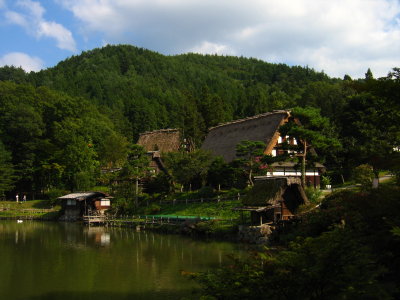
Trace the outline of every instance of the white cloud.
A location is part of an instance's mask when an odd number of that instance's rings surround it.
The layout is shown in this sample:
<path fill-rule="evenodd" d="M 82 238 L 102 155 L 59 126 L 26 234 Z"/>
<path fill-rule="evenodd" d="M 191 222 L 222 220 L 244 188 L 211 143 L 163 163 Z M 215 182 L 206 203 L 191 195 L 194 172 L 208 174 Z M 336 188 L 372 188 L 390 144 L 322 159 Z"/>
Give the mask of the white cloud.
<path fill-rule="evenodd" d="M 13 11 L 6 11 L 5 13 L 5 17 L 8 22 L 27 28 L 29 27 L 29 24 L 25 17 L 23 15 Z"/>
<path fill-rule="evenodd" d="M 76 45 L 71 32 L 61 25 L 57 23 L 53 22 L 48 22 L 44 21 L 40 22 L 39 27 L 37 33 L 39 37 L 43 36 L 55 38 L 57 42 L 57 46 L 61 49 L 65 49 L 74 52 L 76 51 Z"/>
<path fill-rule="evenodd" d="M 205 53 L 233 53 L 240 55 L 256 57 L 269 61 L 311 66 L 318 70 L 322 69 L 331 76 L 342 76 L 346 73 L 354 77 L 362 77 L 369 66 L 377 76 L 384 76 L 389 70 L 400 63 L 400 4 L 398 0 L 339 0 L 331 1 L 309 0 L 131 0 L 55 0 L 73 13 L 82 25 L 82 32 L 89 38 L 94 32 L 102 34 L 104 39 L 111 43 L 130 43 L 168 54 L 172 54 L 193 51 Z"/>
<path fill-rule="evenodd" d="M 57 43 L 58 48 L 75 52 L 76 50 L 76 43 L 71 32 L 62 25 L 52 21 L 50 22 L 45 20 L 43 16 L 45 12 L 45 10 L 40 3 L 29 0 L 20 0 L 16 2 L 17 7 L 21 8 L 26 13 L 16 12 L 8 9 L 5 13 L 6 20 L 11 23 L 22 27 L 30 34 L 39 38 L 46 37 L 55 39 Z"/>
<path fill-rule="evenodd" d="M 28 72 L 33 71 L 38 71 L 44 67 L 44 65 L 43 61 L 39 58 L 30 56 L 24 53 L 18 52 L 14 52 L 6 54 L 4 56 L 0 57 L 0 66 L 4 66 L 6 65 L 10 66 L 21 67 L 26 71 Z"/>
<path fill-rule="evenodd" d="M 207 41 L 204 41 L 204 42 L 190 50 L 190 52 L 196 53 L 209 54 L 215 54 L 224 55 L 222 54 L 234 55 L 234 53 L 228 46 L 214 43 L 211 43 Z"/>

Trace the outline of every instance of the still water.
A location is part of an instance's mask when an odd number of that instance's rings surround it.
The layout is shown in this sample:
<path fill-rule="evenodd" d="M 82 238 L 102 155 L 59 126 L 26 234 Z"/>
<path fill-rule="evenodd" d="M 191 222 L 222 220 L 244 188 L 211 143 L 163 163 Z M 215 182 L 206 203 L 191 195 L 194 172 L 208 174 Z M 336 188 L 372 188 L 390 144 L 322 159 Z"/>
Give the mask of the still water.
<path fill-rule="evenodd" d="M 190 272 L 207 270 L 229 262 L 227 255 L 232 253 L 240 255 L 239 245 L 223 242 L 209 242 L 196 240 L 176 235 L 162 235 L 147 231 L 137 232 L 132 229 L 120 228 L 85 227 L 78 224 L 25 221 L 21 224 L 14 221 L 0 221 L 0 299 L 12 300 L 66 299 L 104 300 L 113 299 L 179 299 L 183 297 L 196 297 L 192 293 L 197 285 L 180 274 L 182 270 Z"/>

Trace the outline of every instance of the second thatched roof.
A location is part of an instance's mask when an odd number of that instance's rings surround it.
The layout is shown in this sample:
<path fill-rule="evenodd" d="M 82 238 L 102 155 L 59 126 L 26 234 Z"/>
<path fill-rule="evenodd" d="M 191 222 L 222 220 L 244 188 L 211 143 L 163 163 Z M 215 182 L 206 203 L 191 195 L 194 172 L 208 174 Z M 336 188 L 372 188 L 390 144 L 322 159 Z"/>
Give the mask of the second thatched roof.
<path fill-rule="evenodd" d="M 167 152 L 177 152 L 181 146 L 182 143 L 180 129 L 162 129 L 158 130 L 149 132 L 141 133 L 139 137 L 137 144 L 143 146 L 146 151 L 158 151 L 166 153 Z"/>

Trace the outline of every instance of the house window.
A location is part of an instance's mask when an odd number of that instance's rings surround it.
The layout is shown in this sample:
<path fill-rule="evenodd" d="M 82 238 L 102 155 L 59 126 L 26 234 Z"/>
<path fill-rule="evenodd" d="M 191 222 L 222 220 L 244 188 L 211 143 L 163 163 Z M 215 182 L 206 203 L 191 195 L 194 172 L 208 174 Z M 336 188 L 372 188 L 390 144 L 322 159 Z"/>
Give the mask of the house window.
<path fill-rule="evenodd" d="M 74 199 L 68 199 L 67 201 L 67 205 L 70 206 L 75 206 L 76 204 L 76 200 Z"/>
<path fill-rule="evenodd" d="M 278 144 L 282 143 L 282 141 L 283 141 L 281 136 L 279 136 L 278 139 Z"/>
<path fill-rule="evenodd" d="M 101 199 L 101 206 L 110 206 L 110 200 L 108 199 Z"/>

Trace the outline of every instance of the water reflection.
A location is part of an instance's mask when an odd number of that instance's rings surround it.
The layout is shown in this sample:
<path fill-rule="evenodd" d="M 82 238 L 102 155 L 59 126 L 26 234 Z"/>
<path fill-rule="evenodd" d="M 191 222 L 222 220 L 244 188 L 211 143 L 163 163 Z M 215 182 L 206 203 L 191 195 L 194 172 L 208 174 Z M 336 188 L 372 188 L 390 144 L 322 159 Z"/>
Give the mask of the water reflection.
<path fill-rule="evenodd" d="M 0 226 L 0 299 L 49 299 L 56 295 L 55 299 L 82 299 L 123 299 L 126 295 L 137 296 L 141 299 L 178 299 L 177 295 L 188 296 L 195 284 L 180 275 L 182 270 L 193 272 L 206 270 L 228 262 L 226 254 L 238 251 L 237 246 L 229 243 L 199 241 L 175 235 L 162 235 L 146 231 L 137 232 L 131 229 L 96 227 L 86 227 L 70 223 L 53 223 L 27 222 L 21 223 L 1 221 Z M 103 297 L 98 295 L 112 295 L 112 298 Z"/>
<path fill-rule="evenodd" d="M 93 240 L 94 244 L 102 246 L 109 246 L 110 244 L 111 239 L 110 238 L 110 233 L 106 231 L 107 230 L 103 227 L 87 227 L 87 229 L 86 231 L 89 239 L 92 240 Z"/>

